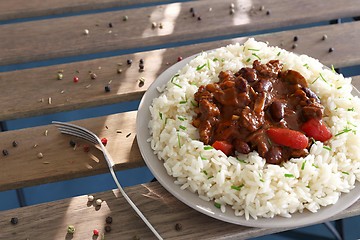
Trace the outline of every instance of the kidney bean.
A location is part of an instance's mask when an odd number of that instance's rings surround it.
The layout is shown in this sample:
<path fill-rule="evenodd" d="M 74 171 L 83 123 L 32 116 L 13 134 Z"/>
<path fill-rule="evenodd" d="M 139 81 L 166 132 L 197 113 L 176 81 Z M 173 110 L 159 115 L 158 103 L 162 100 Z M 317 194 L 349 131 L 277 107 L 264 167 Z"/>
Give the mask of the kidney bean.
<path fill-rule="evenodd" d="M 284 106 L 282 102 L 275 100 L 270 106 L 269 110 L 272 118 L 276 121 L 279 121 L 284 118 Z"/>

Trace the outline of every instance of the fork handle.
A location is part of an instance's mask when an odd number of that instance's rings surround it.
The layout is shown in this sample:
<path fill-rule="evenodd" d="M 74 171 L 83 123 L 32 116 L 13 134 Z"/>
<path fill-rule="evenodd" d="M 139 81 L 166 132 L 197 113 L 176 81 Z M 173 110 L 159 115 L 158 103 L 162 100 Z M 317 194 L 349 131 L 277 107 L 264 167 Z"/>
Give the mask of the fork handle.
<path fill-rule="evenodd" d="M 142 213 L 128 196 L 123 189 L 120 184 L 113 169 L 113 167 L 109 167 L 109 169 L 115 183 L 123 196 L 126 200 L 131 206 L 135 211 L 148 227 L 154 234 L 159 240 L 163 240 L 163 239 L 160 235 L 147 219 Z"/>

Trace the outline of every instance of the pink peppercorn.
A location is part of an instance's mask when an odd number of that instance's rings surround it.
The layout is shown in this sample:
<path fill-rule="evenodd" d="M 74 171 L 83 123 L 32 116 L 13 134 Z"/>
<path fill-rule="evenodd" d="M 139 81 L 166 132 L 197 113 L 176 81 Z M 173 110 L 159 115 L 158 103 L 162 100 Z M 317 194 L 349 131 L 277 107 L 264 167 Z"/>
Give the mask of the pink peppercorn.
<path fill-rule="evenodd" d="M 101 141 L 104 146 L 106 146 L 108 141 L 106 138 L 102 138 Z"/>
<path fill-rule="evenodd" d="M 93 235 L 98 236 L 99 234 L 99 230 L 95 229 L 93 231 Z"/>
<path fill-rule="evenodd" d="M 180 56 L 179 56 L 177 60 L 179 62 L 184 59 Z"/>
<path fill-rule="evenodd" d="M 76 83 L 79 81 L 79 78 L 75 76 L 73 79 L 73 82 Z"/>

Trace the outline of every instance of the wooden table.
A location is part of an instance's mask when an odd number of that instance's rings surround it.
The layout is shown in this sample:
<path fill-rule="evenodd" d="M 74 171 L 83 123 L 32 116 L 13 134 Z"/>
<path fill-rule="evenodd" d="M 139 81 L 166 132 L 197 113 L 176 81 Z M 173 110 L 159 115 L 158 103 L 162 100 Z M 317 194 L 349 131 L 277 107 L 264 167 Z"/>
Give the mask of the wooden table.
<path fill-rule="evenodd" d="M 0 72 L 0 119 L 4 131 L 0 135 L 0 146 L 9 151 L 9 155 L 1 157 L 0 190 L 20 189 L 25 187 L 106 173 L 108 169 L 100 152 L 91 146 L 89 152 L 69 147 L 70 137 L 62 135 L 51 124 L 6 132 L 6 121 L 135 100 L 139 100 L 149 86 L 160 73 L 176 62 L 179 56 L 184 58 L 201 51 L 216 48 L 230 43 L 246 41 L 248 37 L 260 32 L 255 38 L 297 53 L 303 53 L 319 59 L 326 65 L 340 68 L 359 65 L 360 59 L 358 39 L 360 39 L 360 21 L 329 25 L 330 20 L 360 16 L 360 3 L 355 0 L 284 1 L 278 0 L 226 1 L 158 1 L 152 0 L 132 1 L 100 0 L 47 1 L 31 0 L 0 0 L 0 63 L 8 71 Z M 112 231 L 104 235 L 105 239 L 155 239 L 151 232 L 130 207 L 116 189 L 92 194 L 105 201 L 100 207 L 88 202 L 87 195 L 4 211 L 0 212 L 0 239 L 92 239 L 92 229 L 97 228 L 103 233 L 107 216 L 113 216 Z M 288 229 L 266 229 L 252 228 L 225 223 L 208 217 L 195 211 L 174 198 L 157 181 L 126 188 L 126 192 L 165 239 L 243 239 L 283 231 Z M 114 158 L 116 170 L 125 170 L 145 165 L 137 146 L 135 126 L 136 110 L 76 121 L 80 125 L 109 140 L 107 148 Z M 360 201 L 332 218 L 332 220 L 360 215 Z M 76 233 L 71 237 L 66 230 L 68 225 L 76 225 Z M 145 71 L 139 72 L 138 63 L 140 59 L 145 59 Z M 360 76 L 353 76 L 354 85 L 360 87 Z M 9 221 L 15 215 L 20 222 L 13 226 Z M 230 14 L 230 3 L 235 3 L 235 12 Z M 104 87 L 110 83 L 111 92 L 105 92 Z M 145 78 L 144 86 L 139 85 L 139 78 Z M 176 223 L 182 225 L 180 232 L 175 229 Z M 195 9 L 196 17 L 191 16 L 190 8 Z M 79 77 L 79 82 L 73 83 L 74 76 Z M 131 66 L 126 63 L 128 59 L 134 60 Z M 96 74 L 96 79 L 91 79 L 90 73 Z M 299 37 L 295 48 L 294 36 Z M 19 142 L 17 147 L 12 146 L 13 141 Z M 326 34 L 327 40 L 321 40 Z"/>

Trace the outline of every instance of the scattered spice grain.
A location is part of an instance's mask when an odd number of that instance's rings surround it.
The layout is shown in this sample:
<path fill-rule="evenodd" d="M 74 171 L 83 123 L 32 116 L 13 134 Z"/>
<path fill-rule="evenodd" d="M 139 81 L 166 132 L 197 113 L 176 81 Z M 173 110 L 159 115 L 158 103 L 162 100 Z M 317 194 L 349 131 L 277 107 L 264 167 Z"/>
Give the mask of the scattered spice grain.
<path fill-rule="evenodd" d="M 73 79 L 73 82 L 76 83 L 79 81 L 79 78 L 75 76 Z"/>
<path fill-rule="evenodd" d="M 57 73 L 57 78 L 58 80 L 62 80 L 63 78 L 63 74 L 61 73 Z"/>
<path fill-rule="evenodd" d="M 107 225 L 105 227 L 105 232 L 111 232 L 111 226 Z"/>
<path fill-rule="evenodd" d="M 127 15 L 126 15 L 124 16 L 123 17 L 123 21 L 128 21 L 128 19 L 129 19 Z"/>
<path fill-rule="evenodd" d="M 292 49 L 295 49 L 297 46 L 297 44 L 293 44 L 292 47 Z"/>
<path fill-rule="evenodd" d="M 270 13 L 270 10 L 267 10 L 266 15 L 270 15 L 271 11 Z"/>
<path fill-rule="evenodd" d="M 325 33 L 322 38 L 322 40 L 326 40 L 328 37 Z"/>
<path fill-rule="evenodd" d="M 17 147 L 18 146 L 18 142 L 14 140 L 12 143 L 12 145 L 13 147 Z"/>
<path fill-rule="evenodd" d="M 298 36 L 295 35 L 293 39 L 294 42 L 298 41 Z"/>
<path fill-rule="evenodd" d="M 96 205 L 101 206 L 101 205 L 103 201 L 101 199 L 97 199 L 96 201 Z"/>
<path fill-rule="evenodd" d="M 38 158 L 40 159 L 44 157 L 43 154 L 44 153 L 39 152 L 37 155 Z"/>
<path fill-rule="evenodd" d="M 68 233 L 70 234 L 74 234 L 76 229 L 75 228 L 73 225 L 68 225 L 67 230 Z"/>
<path fill-rule="evenodd" d="M 75 147 L 76 146 L 76 142 L 74 140 L 70 140 L 69 143 L 71 147 Z"/>
<path fill-rule="evenodd" d="M 103 138 L 102 137 L 101 142 L 104 146 L 106 146 L 108 142 L 107 138 Z"/>
<path fill-rule="evenodd" d="M 111 22 L 108 24 L 110 29 L 111 28 L 113 27 L 113 24 Z"/>
<path fill-rule="evenodd" d="M 106 93 L 107 92 L 110 92 L 111 91 L 111 87 L 108 85 L 106 85 L 104 89 Z"/>
<path fill-rule="evenodd" d="M 126 139 L 127 138 L 131 136 L 131 133 L 130 133 L 126 135 Z"/>
<path fill-rule="evenodd" d="M 85 35 L 89 35 L 89 30 L 88 29 L 84 29 L 84 33 Z"/>
<path fill-rule="evenodd" d="M 182 225 L 180 223 L 176 223 L 175 226 L 175 230 L 177 231 L 181 231 L 182 229 Z"/>
<path fill-rule="evenodd" d="M 127 62 L 128 65 L 131 65 L 132 64 L 132 60 L 130 59 L 128 59 Z"/>
<path fill-rule="evenodd" d="M 183 59 L 180 55 L 177 59 L 178 62 L 182 61 Z"/>
<path fill-rule="evenodd" d="M 106 219 L 106 222 L 107 224 L 111 224 L 113 222 L 113 218 L 110 216 L 109 215 Z"/>
<path fill-rule="evenodd" d="M 9 154 L 8 150 L 4 149 L 5 150 L 2 150 L 3 157 L 4 156 L 10 155 Z"/>
<path fill-rule="evenodd" d="M 330 53 L 334 51 L 334 48 L 332 47 L 330 47 L 328 51 Z"/>
<path fill-rule="evenodd" d="M 10 221 L 12 223 L 10 224 L 16 225 L 18 222 L 18 218 L 16 217 L 12 217 Z"/>
<path fill-rule="evenodd" d="M 92 195 L 88 195 L 88 201 L 90 202 L 94 201 L 94 196 Z"/>
<path fill-rule="evenodd" d="M 96 80 L 97 76 L 95 73 L 91 72 L 90 74 L 90 78 L 94 80 L 95 78 Z"/>

